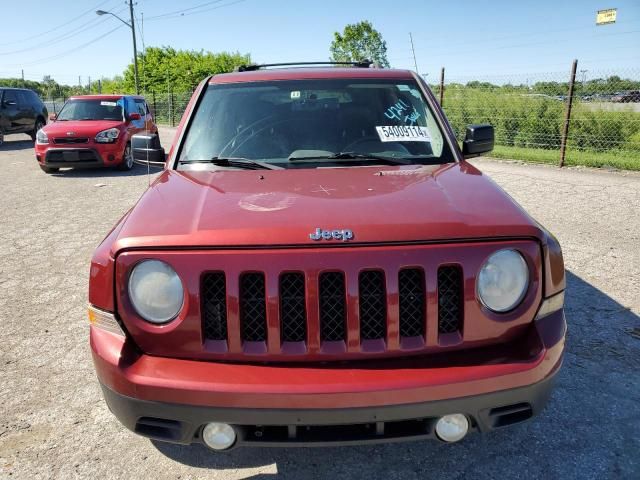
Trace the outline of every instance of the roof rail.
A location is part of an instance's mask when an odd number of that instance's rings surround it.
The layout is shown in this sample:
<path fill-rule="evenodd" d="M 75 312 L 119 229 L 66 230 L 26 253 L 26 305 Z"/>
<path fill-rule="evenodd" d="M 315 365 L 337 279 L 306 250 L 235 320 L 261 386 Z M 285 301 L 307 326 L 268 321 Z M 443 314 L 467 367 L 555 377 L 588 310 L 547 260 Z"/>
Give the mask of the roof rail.
<path fill-rule="evenodd" d="M 264 68 L 275 67 L 305 66 L 326 65 L 344 65 L 359 68 L 369 68 L 375 63 L 366 59 L 365 60 L 354 62 L 295 62 L 285 63 L 263 64 L 238 65 L 233 71 L 237 72 L 256 71 Z"/>

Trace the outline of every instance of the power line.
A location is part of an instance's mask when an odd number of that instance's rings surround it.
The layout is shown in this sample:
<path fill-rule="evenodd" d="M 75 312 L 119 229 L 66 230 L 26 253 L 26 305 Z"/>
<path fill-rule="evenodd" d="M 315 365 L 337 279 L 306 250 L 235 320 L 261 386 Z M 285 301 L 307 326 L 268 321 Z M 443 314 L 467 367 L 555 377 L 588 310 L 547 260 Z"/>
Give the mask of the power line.
<path fill-rule="evenodd" d="M 30 62 L 18 64 L 13 64 L 16 65 L 28 66 L 41 64 L 48 63 L 52 61 L 74 53 L 98 41 L 114 32 L 119 29 L 124 25 L 121 24 L 99 36 L 83 44 L 79 45 L 68 51 L 62 52 L 56 55 L 50 56 L 43 58 Z"/>
<path fill-rule="evenodd" d="M 181 17 L 203 13 L 211 11 L 230 6 L 244 2 L 245 0 L 237 0 L 226 4 L 220 5 L 210 8 L 206 8 L 202 10 L 194 11 L 187 13 L 183 13 L 188 10 L 186 10 L 154 16 L 147 19 L 148 21 L 152 21 L 166 19 Z M 215 0 L 215 3 L 218 3 L 223 0 Z M 191 10 L 195 8 L 197 7 L 192 7 Z"/>
<path fill-rule="evenodd" d="M 11 55 L 40 49 L 49 47 L 49 46 L 57 44 L 69 39 L 73 38 L 86 31 L 94 29 L 95 27 L 108 20 L 108 18 L 96 18 L 86 23 L 84 27 L 53 38 L 43 43 L 13 51 L 5 52 L 0 52 L 0 55 Z M 114 13 L 121 13 L 124 9 L 123 7 Z"/>
<path fill-rule="evenodd" d="M 90 9 L 69 20 L 46 31 L 19 40 L 15 40 L 10 42 L 5 42 L 0 44 L 1 46 L 10 45 L 21 43 L 40 37 L 60 29 L 61 28 L 75 22 L 77 20 L 89 14 L 94 12 L 97 8 L 101 7 L 114 0 L 107 0 L 99 3 Z"/>
<path fill-rule="evenodd" d="M 153 16 L 147 18 L 147 20 L 151 20 L 161 18 L 178 14 L 179 17 L 185 12 L 194 10 L 203 7 L 213 4 L 221 3 L 224 0 L 212 0 L 214 1 L 209 1 L 189 8 L 178 10 L 171 12 L 166 12 L 166 13 Z"/>

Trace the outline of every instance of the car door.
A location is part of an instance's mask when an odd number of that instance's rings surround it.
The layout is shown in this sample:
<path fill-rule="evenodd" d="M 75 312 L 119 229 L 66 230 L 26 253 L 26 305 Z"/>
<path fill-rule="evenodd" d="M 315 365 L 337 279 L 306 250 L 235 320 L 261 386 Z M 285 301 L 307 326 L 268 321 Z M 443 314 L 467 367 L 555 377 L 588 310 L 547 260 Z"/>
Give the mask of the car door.
<path fill-rule="evenodd" d="M 24 123 L 23 113 L 21 112 L 16 93 L 16 90 L 7 89 L 3 91 L 3 94 L 1 107 L 2 111 L 4 133 L 16 133 L 21 132 L 21 128 Z"/>
<path fill-rule="evenodd" d="M 35 125 L 36 117 L 36 111 L 28 91 L 18 90 L 16 92 L 21 119 L 20 131 L 24 132 L 28 132 L 32 131 Z"/>
<path fill-rule="evenodd" d="M 153 131 L 153 120 L 147 105 L 145 101 L 141 99 L 135 99 L 135 101 L 138 113 L 140 113 L 141 117 L 144 121 L 144 130 L 148 132 Z"/>

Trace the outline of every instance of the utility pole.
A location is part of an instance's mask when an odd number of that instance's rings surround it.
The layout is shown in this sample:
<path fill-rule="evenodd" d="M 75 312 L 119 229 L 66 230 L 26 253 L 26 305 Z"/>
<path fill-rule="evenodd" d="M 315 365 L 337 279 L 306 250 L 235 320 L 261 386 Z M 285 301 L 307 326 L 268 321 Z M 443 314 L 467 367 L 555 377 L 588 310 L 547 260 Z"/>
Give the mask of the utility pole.
<path fill-rule="evenodd" d="M 25 87 L 25 82 L 24 71 L 22 68 L 21 72 L 22 82 L 22 86 Z"/>
<path fill-rule="evenodd" d="M 95 13 L 98 15 L 112 15 L 123 23 L 131 29 L 132 33 L 133 44 L 134 62 L 134 74 L 136 94 L 139 94 L 138 62 L 137 55 L 137 49 L 135 29 L 135 20 L 133 8 L 133 0 L 129 0 L 130 22 L 124 20 L 114 13 L 102 10 L 97 10 Z"/>
<path fill-rule="evenodd" d="M 81 90 L 82 87 L 81 80 L 81 76 L 79 74 L 78 79 L 78 85 Z"/>
<path fill-rule="evenodd" d="M 136 94 L 139 94 L 139 85 L 138 70 L 137 47 L 136 41 L 135 26 L 133 6 L 133 0 L 129 0 L 130 17 L 130 21 L 132 33 L 133 42 L 134 58 L 134 64 L 135 84 Z"/>
<path fill-rule="evenodd" d="M 417 62 L 415 52 L 414 45 L 411 32 L 409 32 L 410 39 L 413 56 L 415 69 L 416 73 L 418 73 L 419 74 Z"/>
<path fill-rule="evenodd" d="M 89 75 L 88 79 L 88 83 L 89 95 L 91 92 L 91 78 Z"/>

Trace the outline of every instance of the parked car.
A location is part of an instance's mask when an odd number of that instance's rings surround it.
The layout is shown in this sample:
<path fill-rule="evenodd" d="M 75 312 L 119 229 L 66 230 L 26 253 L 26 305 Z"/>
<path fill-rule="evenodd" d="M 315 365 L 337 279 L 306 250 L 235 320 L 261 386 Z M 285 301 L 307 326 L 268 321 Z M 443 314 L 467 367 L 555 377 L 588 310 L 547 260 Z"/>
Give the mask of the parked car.
<path fill-rule="evenodd" d="M 543 409 L 562 361 L 566 324 L 563 310 L 565 275 L 559 242 L 467 159 L 491 151 L 495 137 L 491 125 L 469 125 L 461 149 L 439 105 L 425 81 L 413 72 L 356 65 L 352 68 L 280 68 L 246 67 L 237 72 L 210 76 L 200 84 L 184 114 L 163 171 L 135 205 L 115 226 L 93 254 L 89 284 L 90 343 L 97 375 L 110 410 L 129 430 L 159 440 L 186 444 L 203 443 L 215 451 L 241 446 L 329 445 L 436 438 L 447 443 L 460 440 L 470 431 L 486 432 L 528 420 Z M 166 158 L 156 134 L 132 136 L 134 157 L 164 162 Z"/>
<path fill-rule="evenodd" d="M 36 138 L 35 152 L 38 163 L 44 172 L 51 173 L 66 167 L 116 167 L 122 170 L 130 170 L 134 163 L 130 142 L 132 135 L 142 132 L 157 133 L 157 129 L 145 99 L 140 96 L 118 95 L 87 95 L 72 97 L 66 102 L 58 114 L 50 117 L 54 121 L 37 132 Z"/>
<path fill-rule="evenodd" d="M 45 125 L 48 114 L 46 107 L 38 96 L 34 91 L 27 89 L 0 87 L 0 146 L 4 141 L 5 135 L 11 134 L 28 133 L 35 142 L 36 132 Z"/>
<path fill-rule="evenodd" d="M 617 92 L 611 97 L 611 101 L 614 102 L 621 103 L 640 102 L 640 90 L 630 90 L 632 91 L 621 92 Z"/>

